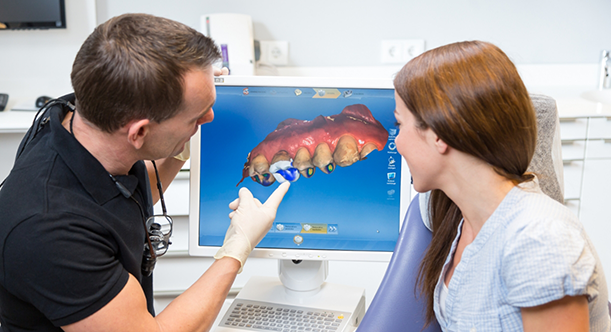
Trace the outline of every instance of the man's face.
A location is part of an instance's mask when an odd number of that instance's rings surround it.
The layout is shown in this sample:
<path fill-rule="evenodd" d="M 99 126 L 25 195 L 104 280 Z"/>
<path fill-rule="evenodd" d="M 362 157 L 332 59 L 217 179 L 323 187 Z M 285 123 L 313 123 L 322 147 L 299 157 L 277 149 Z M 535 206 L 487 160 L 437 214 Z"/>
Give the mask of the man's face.
<path fill-rule="evenodd" d="M 216 93 L 213 80 L 213 72 L 211 67 L 206 70 L 194 70 L 187 72 L 184 76 L 184 85 L 183 106 L 181 110 L 173 117 L 160 123 L 151 122 L 151 128 L 150 135 L 143 147 L 153 156 L 148 159 L 158 159 L 168 157 L 175 156 L 183 151 L 185 143 L 197 132 L 199 125 L 213 121 L 214 116 L 212 105 L 215 103 Z"/>

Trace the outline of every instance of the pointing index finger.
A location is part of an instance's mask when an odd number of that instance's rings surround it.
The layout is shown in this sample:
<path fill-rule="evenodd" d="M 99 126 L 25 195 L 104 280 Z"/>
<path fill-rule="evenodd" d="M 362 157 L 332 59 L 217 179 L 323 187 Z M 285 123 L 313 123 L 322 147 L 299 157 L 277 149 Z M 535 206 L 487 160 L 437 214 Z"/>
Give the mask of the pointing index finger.
<path fill-rule="evenodd" d="M 290 186 L 290 182 L 286 181 L 279 186 L 270 196 L 266 201 L 264 204 L 265 207 L 273 208 L 275 210 L 277 209 L 283 198 L 287 192 Z"/>

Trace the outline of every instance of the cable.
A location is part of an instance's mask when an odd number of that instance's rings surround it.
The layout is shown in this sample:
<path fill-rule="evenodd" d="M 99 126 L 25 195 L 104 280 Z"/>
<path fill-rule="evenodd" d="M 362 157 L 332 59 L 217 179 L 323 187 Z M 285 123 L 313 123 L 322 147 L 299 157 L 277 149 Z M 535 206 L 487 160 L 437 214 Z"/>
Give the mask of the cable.
<path fill-rule="evenodd" d="M 45 116 L 48 110 L 52 107 L 58 104 L 64 105 L 69 107 L 73 111 L 75 110 L 75 106 L 68 101 L 61 99 L 53 99 L 48 101 L 45 105 L 38 110 L 35 116 L 31 126 L 26 134 L 26 138 L 22 142 L 16 156 L 16 161 L 20 156 L 24 152 L 27 145 L 35 138 L 38 133 L 49 120 L 45 120 Z"/>
<path fill-rule="evenodd" d="M 71 111 L 75 111 L 75 106 L 67 100 L 59 99 L 53 99 L 48 101 L 45 105 L 38 110 L 33 120 L 32 124 L 26 133 L 24 138 L 19 145 L 17 153 L 15 159 L 15 163 L 21 155 L 25 150 L 29 143 L 34 140 L 39 131 L 49 122 L 49 118 L 45 116 L 50 108 L 56 105 L 60 104 L 68 107 Z M 0 184 L 1 189 L 5 183 L 8 176 Z"/>

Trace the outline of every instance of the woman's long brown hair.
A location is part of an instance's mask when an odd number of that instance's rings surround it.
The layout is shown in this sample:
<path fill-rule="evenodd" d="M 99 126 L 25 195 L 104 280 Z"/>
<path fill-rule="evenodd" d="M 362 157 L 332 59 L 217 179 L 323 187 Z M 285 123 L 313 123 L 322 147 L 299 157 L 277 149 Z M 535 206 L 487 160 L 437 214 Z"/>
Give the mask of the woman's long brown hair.
<path fill-rule="evenodd" d="M 422 130 L 430 128 L 450 147 L 476 157 L 488 163 L 496 172 L 517 184 L 531 179 L 535 176 L 525 172 L 535 151 L 537 130 L 534 109 L 528 93 L 515 66 L 502 50 L 488 42 L 472 41 L 451 44 L 427 51 L 405 65 L 394 80 L 395 90 L 416 119 L 417 127 Z M 420 267 L 417 285 L 427 300 L 426 317 L 428 325 L 435 317 L 433 309 L 433 298 L 434 290 L 456 234 L 462 215 L 457 205 L 440 190 L 433 190 L 429 206 L 433 232 L 433 238 Z"/>

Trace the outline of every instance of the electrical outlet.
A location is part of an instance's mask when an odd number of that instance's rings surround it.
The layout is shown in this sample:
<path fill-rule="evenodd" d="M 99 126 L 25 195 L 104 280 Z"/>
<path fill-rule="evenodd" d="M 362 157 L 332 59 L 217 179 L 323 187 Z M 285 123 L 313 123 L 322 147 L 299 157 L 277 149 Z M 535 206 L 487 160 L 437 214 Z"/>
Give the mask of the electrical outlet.
<path fill-rule="evenodd" d="M 400 40 L 383 40 L 381 47 L 381 59 L 382 63 L 402 63 L 402 54 L 401 56 L 402 48 L 402 44 Z"/>
<path fill-rule="evenodd" d="M 403 64 L 415 57 L 424 52 L 425 44 L 424 40 L 420 39 L 416 40 L 383 40 L 381 47 L 381 62 L 387 64 Z"/>
<path fill-rule="evenodd" d="M 414 40 L 405 40 L 404 46 L 405 48 L 404 49 L 405 53 L 404 54 L 406 62 L 421 54 L 425 51 L 425 41 L 422 39 L 418 39 Z"/>
<path fill-rule="evenodd" d="M 260 47 L 261 53 L 260 62 L 275 65 L 287 65 L 288 61 L 288 41 L 260 41 Z"/>

